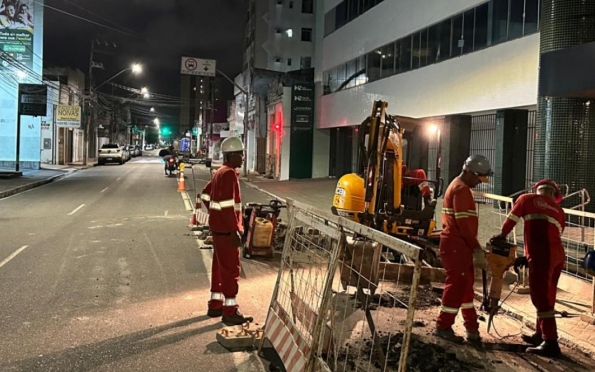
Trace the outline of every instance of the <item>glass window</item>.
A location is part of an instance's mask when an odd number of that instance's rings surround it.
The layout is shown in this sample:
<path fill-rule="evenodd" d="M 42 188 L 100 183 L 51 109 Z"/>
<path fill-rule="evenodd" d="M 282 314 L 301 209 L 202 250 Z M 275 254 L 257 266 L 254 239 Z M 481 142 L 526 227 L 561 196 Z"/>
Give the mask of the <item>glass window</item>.
<path fill-rule="evenodd" d="M 463 50 L 462 50 L 464 54 L 469 53 L 473 51 L 473 37 L 475 18 L 475 8 L 465 12 L 464 15 L 463 43 Z"/>
<path fill-rule="evenodd" d="M 346 0 L 344 1 L 349 3 L 349 19 L 350 21 L 358 17 L 359 16 L 358 9 L 358 0 Z"/>
<path fill-rule="evenodd" d="M 344 1 L 337 5 L 335 9 L 335 29 L 338 29 L 343 26 L 348 22 L 348 5 L 346 1 Z"/>
<path fill-rule="evenodd" d="M 324 94 L 326 94 L 330 93 L 329 80 L 329 73 L 330 72 L 326 71 L 324 72 L 323 73 L 323 86 Z"/>
<path fill-rule="evenodd" d="M 411 70 L 411 63 L 412 55 L 411 57 L 412 52 L 411 45 L 412 35 L 404 38 L 399 41 L 398 57 L 399 61 L 399 73 L 407 72 Z"/>
<path fill-rule="evenodd" d="M 488 9 L 489 3 L 485 3 L 477 7 L 475 11 L 475 23 L 474 46 L 474 50 L 479 50 L 485 48 L 488 44 Z"/>
<path fill-rule="evenodd" d="M 363 0 L 363 4 L 362 13 L 366 12 L 367 11 L 372 8 L 375 4 L 375 1 L 373 0 Z"/>
<path fill-rule="evenodd" d="M 413 34 L 411 51 L 412 61 L 411 67 L 412 69 L 416 69 L 420 67 L 420 34 L 421 33 L 417 32 Z"/>
<path fill-rule="evenodd" d="M 287 60 L 287 66 L 291 66 L 292 64 L 292 60 L 293 59 L 289 58 Z"/>
<path fill-rule="evenodd" d="M 538 31 L 539 9 L 539 0 L 525 0 L 525 15 L 524 32 L 524 36 Z"/>
<path fill-rule="evenodd" d="M 313 13 L 313 4 L 314 0 L 302 0 L 302 13 L 311 14 Z"/>
<path fill-rule="evenodd" d="M 345 77 L 346 71 L 346 64 L 341 64 L 343 65 L 340 65 L 336 68 L 337 72 L 337 84 L 338 90 L 343 85 L 346 79 L 346 75 Z"/>
<path fill-rule="evenodd" d="M 371 82 L 380 79 L 381 54 L 382 53 L 380 49 L 377 49 L 367 54 L 367 73 L 368 81 Z"/>
<path fill-rule="evenodd" d="M 364 55 L 365 56 L 361 56 L 356 59 L 356 68 L 357 74 L 356 85 L 361 85 L 366 83 L 367 81 L 366 68 L 366 56 Z"/>
<path fill-rule="evenodd" d="M 452 19 L 447 19 L 440 23 L 440 44 L 439 49 L 437 53 L 437 57 L 436 61 L 443 61 L 451 58 L 451 46 L 452 24 Z"/>
<path fill-rule="evenodd" d="M 310 28 L 302 28 L 301 31 L 301 41 L 311 42 L 312 40 L 312 29 Z"/>
<path fill-rule="evenodd" d="M 459 56 L 462 54 L 463 40 L 463 13 L 453 17 L 452 25 L 453 23 L 452 34 L 452 56 Z"/>
<path fill-rule="evenodd" d="M 428 49 L 428 29 L 425 29 L 420 32 L 421 43 L 420 52 L 420 67 L 423 67 L 427 65 Z"/>
<path fill-rule="evenodd" d="M 330 91 L 331 93 L 336 91 L 339 85 L 337 79 L 336 68 L 329 70 L 329 83 Z"/>
<path fill-rule="evenodd" d="M 325 36 L 329 35 L 331 33 L 336 30 L 335 25 L 335 17 L 336 13 L 334 9 L 325 14 L 324 27 Z"/>
<path fill-rule="evenodd" d="M 510 40 L 521 37 L 523 33 L 524 4 L 524 0 L 518 0 L 516 1 L 511 1 L 510 6 L 510 15 L 508 35 L 508 39 Z"/>
<path fill-rule="evenodd" d="M 346 87 L 349 88 L 354 87 L 355 85 L 356 63 L 357 64 L 355 59 L 348 62 L 347 61 L 346 72 L 346 79 L 349 81 Z"/>
<path fill-rule="evenodd" d="M 507 32 L 508 14 L 508 8 L 509 0 L 493 0 L 492 25 L 492 45 L 497 44 L 507 40 L 508 30 Z"/>
<path fill-rule="evenodd" d="M 311 57 L 301 57 L 301 68 L 303 69 L 307 69 L 311 68 Z"/>
<path fill-rule="evenodd" d="M 432 64 L 438 62 L 438 56 L 440 45 L 440 24 L 437 24 L 430 27 L 428 33 L 428 37 L 427 60 L 427 64 Z"/>
<path fill-rule="evenodd" d="M 395 74 L 395 55 L 394 57 L 395 49 L 395 43 L 391 43 L 381 48 L 381 77 L 384 78 Z"/>

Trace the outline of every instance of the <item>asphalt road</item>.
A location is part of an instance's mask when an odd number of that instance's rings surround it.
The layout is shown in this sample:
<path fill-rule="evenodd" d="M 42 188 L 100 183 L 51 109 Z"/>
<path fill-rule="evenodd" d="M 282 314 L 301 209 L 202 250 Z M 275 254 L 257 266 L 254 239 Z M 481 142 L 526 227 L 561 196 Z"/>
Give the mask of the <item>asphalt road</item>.
<path fill-rule="evenodd" d="M 215 334 L 222 326 L 221 322 L 205 316 L 209 291 L 210 251 L 200 250 L 187 226 L 190 214 L 177 188 L 176 177 L 164 177 L 159 157 L 143 156 L 123 165 L 108 165 L 77 172 L 59 181 L 0 201 L 0 354 L 0 371 L 259 371 L 264 367 L 254 353 L 230 353 L 216 342 Z M 244 312 L 254 316 L 257 323 L 263 323 L 276 276 L 275 262 L 245 262 L 239 299 Z M 265 202 L 270 197 L 248 187 L 243 187 L 244 201 Z M 203 166 L 195 166 L 196 189 L 201 190 L 209 174 Z M 187 186 L 190 195 L 194 194 L 192 172 L 187 169 Z"/>

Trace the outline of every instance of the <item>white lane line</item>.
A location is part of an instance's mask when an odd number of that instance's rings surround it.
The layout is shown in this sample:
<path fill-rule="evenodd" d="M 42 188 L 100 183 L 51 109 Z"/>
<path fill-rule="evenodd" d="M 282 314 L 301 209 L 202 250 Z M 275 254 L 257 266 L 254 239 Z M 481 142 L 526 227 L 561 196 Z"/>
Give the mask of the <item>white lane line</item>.
<path fill-rule="evenodd" d="M 79 206 L 67 215 L 72 215 L 74 214 L 85 206 L 85 204 L 82 204 Z"/>
<path fill-rule="evenodd" d="M 181 196 L 185 205 L 186 211 L 193 211 L 192 204 L 191 205 L 189 194 L 188 196 L 187 192 L 183 192 L 182 191 Z"/>
<path fill-rule="evenodd" d="M 18 249 L 9 256 L 6 258 L 1 262 L 0 263 L 0 268 L 2 267 L 14 258 L 20 253 L 28 247 L 28 245 L 25 245 Z"/>
<path fill-rule="evenodd" d="M 103 191 L 102 189 L 100 193 L 102 193 L 108 190 L 110 188 L 108 187 L 104 188 Z"/>

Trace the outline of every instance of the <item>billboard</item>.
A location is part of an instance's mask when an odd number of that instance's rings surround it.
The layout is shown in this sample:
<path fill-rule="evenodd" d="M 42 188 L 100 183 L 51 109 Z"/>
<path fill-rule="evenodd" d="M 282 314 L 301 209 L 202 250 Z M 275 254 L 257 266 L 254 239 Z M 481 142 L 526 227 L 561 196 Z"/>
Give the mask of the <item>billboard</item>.
<path fill-rule="evenodd" d="M 21 0 L 16 2 L 0 0 L 0 50 L 6 53 L 15 60 L 21 63 L 29 69 L 33 70 L 34 30 L 34 16 L 35 0 Z M 7 68 L 8 62 L 2 61 L 2 66 Z"/>
<path fill-rule="evenodd" d="M 80 106 L 58 105 L 56 109 L 56 124 L 58 127 L 79 128 L 81 127 L 81 121 L 82 115 Z"/>

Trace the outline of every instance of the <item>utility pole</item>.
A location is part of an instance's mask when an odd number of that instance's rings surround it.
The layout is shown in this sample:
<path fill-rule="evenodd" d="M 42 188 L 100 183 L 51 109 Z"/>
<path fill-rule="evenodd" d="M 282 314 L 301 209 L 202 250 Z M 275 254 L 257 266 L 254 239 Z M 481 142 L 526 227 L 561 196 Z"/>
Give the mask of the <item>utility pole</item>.
<path fill-rule="evenodd" d="M 95 41 L 93 38 L 91 41 L 90 55 L 89 66 L 89 108 L 87 109 L 85 102 L 85 98 L 83 98 L 82 106 L 83 120 L 84 129 L 83 130 L 83 141 L 84 145 L 83 154 L 83 165 L 88 165 L 89 149 L 89 136 L 90 128 L 92 124 L 93 108 L 92 102 L 93 98 L 93 67 L 95 47 Z"/>
<path fill-rule="evenodd" d="M 214 81 L 215 83 L 215 77 L 211 77 L 209 81 L 210 83 L 210 96 L 211 103 L 210 114 L 211 124 L 210 122 L 209 139 L 209 151 L 212 152 L 210 158 L 212 159 L 214 154 L 213 143 L 213 136 L 214 116 L 214 112 L 215 94 L 214 90 L 215 86 Z"/>

